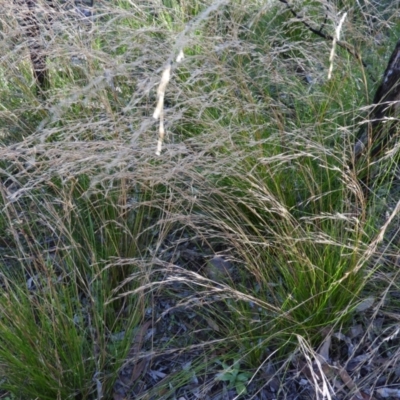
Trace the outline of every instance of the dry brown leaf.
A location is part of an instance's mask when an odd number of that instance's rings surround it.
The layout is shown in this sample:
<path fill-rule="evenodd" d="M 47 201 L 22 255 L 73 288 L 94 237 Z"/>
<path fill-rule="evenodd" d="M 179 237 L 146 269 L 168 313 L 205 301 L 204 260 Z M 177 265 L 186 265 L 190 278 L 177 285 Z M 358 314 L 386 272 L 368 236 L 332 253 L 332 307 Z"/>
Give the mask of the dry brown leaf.
<path fill-rule="evenodd" d="M 369 296 L 363 300 L 357 305 L 356 310 L 358 312 L 363 312 L 372 307 L 375 301 L 375 297 L 373 296 Z"/>
<path fill-rule="evenodd" d="M 331 343 L 332 334 L 328 334 L 325 339 L 321 346 L 317 354 L 317 356 L 320 362 L 323 363 L 328 363 L 330 359 L 329 354 Z"/>
<path fill-rule="evenodd" d="M 354 394 L 351 398 L 351 400 L 375 400 L 373 396 L 369 395 L 362 391 L 357 388 L 357 386 L 353 380 L 344 368 L 340 366 L 338 366 L 339 375 L 346 387 L 354 392 Z"/>
<path fill-rule="evenodd" d="M 134 344 L 130 351 L 128 356 L 134 359 L 137 357 L 140 351 L 143 346 L 144 340 L 145 335 L 147 331 L 152 324 L 152 321 L 146 321 L 140 328 L 134 340 Z M 142 360 L 136 364 L 133 368 L 129 383 L 130 384 L 138 378 L 142 373 L 147 362 L 146 360 Z"/>
<path fill-rule="evenodd" d="M 220 331 L 218 324 L 212 319 L 207 317 L 205 317 L 205 319 L 210 328 L 211 328 L 215 331 L 218 332 Z"/>
<path fill-rule="evenodd" d="M 400 390 L 392 388 L 379 388 L 381 389 L 377 389 L 377 392 L 381 397 L 386 398 L 391 397 L 400 398 Z"/>
<path fill-rule="evenodd" d="M 343 367 L 339 367 L 338 369 L 340 378 L 341 378 L 343 382 L 346 386 L 348 389 L 355 390 L 359 391 L 358 390 L 356 385 L 350 376 L 347 372 Z"/>
<path fill-rule="evenodd" d="M 136 380 L 137 380 L 146 368 L 147 363 L 147 359 L 136 360 L 139 355 L 144 343 L 146 333 L 152 324 L 152 321 L 147 321 L 140 327 L 134 339 L 133 344 L 128 354 L 128 360 L 124 367 L 121 368 L 118 379 L 122 384 L 128 387 Z M 121 373 L 131 362 L 135 362 L 132 368 L 130 375 L 126 376 Z M 114 391 L 113 396 L 113 400 L 125 400 L 126 396 L 120 393 Z"/>

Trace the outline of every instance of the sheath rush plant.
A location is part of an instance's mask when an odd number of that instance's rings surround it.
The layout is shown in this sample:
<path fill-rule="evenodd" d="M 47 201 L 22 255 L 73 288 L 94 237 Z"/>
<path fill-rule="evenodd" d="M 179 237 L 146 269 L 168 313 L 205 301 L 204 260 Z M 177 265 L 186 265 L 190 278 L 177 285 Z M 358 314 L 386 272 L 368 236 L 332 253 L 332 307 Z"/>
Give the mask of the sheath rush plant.
<path fill-rule="evenodd" d="M 5 4 L 0 19 L 0 280 L 0 394 L 14 399 L 98 399 L 247 398 L 290 397 L 293 390 L 314 390 L 316 399 L 334 397 L 334 378 L 323 367 L 315 374 L 323 350 L 326 364 L 349 365 L 355 355 L 370 354 L 370 338 L 391 343 L 387 365 L 396 365 L 400 356 L 400 346 L 389 333 L 372 331 L 377 314 L 384 315 L 389 326 L 398 314 L 397 278 L 398 228 L 398 199 L 397 133 L 378 159 L 361 158 L 360 165 L 371 173 L 374 184 L 366 188 L 351 161 L 359 126 L 364 124 L 373 95 L 400 30 L 395 18 L 396 1 L 384 6 L 354 0 L 277 2 L 209 0 L 119 1 L 94 2 L 93 17 L 82 19 L 60 6 L 49 21 L 38 0 L 36 19 L 45 51 L 48 81 L 45 98 L 37 96 L 25 35 L 21 34 L 15 4 Z M 373 391 L 378 380 L 372 371 L 361 376 L 358 370 L 350 372 L 352 385 L 345 394 L 358 389 Z M 327 352 L 327 342 L 333 337 L 354 347 Z M 348 12 L 334 54 L 331 40 L 344 13 Z M 382 299 L 371 312 L 359 313 L 365 298 Z M 353 326 L 361 325 L 368 334 L 346 341 Z"/>

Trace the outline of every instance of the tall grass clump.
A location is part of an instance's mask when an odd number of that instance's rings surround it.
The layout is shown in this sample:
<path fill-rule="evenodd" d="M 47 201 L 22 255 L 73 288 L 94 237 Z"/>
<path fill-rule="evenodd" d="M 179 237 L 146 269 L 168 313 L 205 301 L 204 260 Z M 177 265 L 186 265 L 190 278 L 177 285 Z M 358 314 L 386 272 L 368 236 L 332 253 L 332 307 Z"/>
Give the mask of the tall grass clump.
<path fill-rule="evenodd" d="M 143 269 L 143 260 L 148 252 L 146 236 L 159 217 L 159 211 L 153 207 L 154 195 L 150 201 L 147 189 L 130 188 L 122 181 L 113 187 L 97 189 L 89 194 L 89 182 L 87 176 L 77 176 L 63 182 L 57 176 L 46 183 L 46 193 L 42 187 L 36 187 L 16 200 L 10 200 L 8 186 L 3 191 L 4 244 L 6 248 L 2 256 L 2 277 L 3 291 L 1 301 L 2 310 L 0 355 L 6 380 L 3 387 L 25 398 L 68 398 L 75 395 L 90 399 L 94 392 L 101 396 L 109 394 L 117 372 L 130 348 L 134 331 L 143 320 L 147 302 L 145 294 L 140 291 L 125 301 L 106 305 L 120 283 L 129 276 L 137 276 L 129 287 L 132 291 L 146 282 L 146 273 Z"/>
<path fill-rule="evenodd" d="M 323 354 L 326 364 L 348 361 L 356 354 L 367 352 L 360 338 L 359 349 L 336 357 L 326 349 L 333 335 L 341 340 L 360 317 L 360 304 L 397 286 L 387 255 L 394 250 L 397 209 L 391 200 L 396 182 L 393 161 L 387 155 L 380 160 L 375 186 L 365 189 L 351 163 L 354 142 L 382 70 L 377 54 L 389 54 L 398 29 L 388 9 L 351 0 L 340 2 L 311 1 L 289 2 L 194 1 L 95 2 L 94 17 L 85 18 L 69 7 L 38 9 L 42 48 L 49 74 L 49 88 L 38 97 L 17 6 L 7 5 L 1 21 L 0 102 L 1 255 L 0 332 L 0 390 L 20 399 L 180 398 L 221 396 L 254 398 L 278 378 L 281 399 L 295 389 L 285 382 L 302 375 L 306 364 L 311 372 Z M 330 382 L 329 373 L 310 382 L 317 399 L 333 395 L 333 389 L 321 389 L 315 381 Z M 363 325 L 369 331 L 378 312 L 385 310 L 382 302 Z M 332 39 L 342 18 L 340 39 L 332 53 Z"/>

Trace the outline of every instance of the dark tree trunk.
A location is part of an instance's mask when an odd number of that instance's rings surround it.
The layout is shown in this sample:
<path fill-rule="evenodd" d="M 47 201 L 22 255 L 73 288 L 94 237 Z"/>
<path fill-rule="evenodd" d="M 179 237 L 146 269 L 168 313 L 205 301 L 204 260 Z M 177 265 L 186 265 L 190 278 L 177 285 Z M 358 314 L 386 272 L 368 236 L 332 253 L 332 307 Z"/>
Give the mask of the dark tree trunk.
<path fill-rule="evenodd" d="M 369 113 L 367 126 L 360 129 L 359 137 L 354 149 L 354 158 L 356 162 L 366 150 L 370 157 L 375 157 L 381 153 L 389 144 L 396 134 L 398 127 L 398 120 L 400 105 L 400 39 L 396 45 L 383 76 L 382 81 L 375 94 L 371 111 Z"/>
<path fill-rule="evenodd" d="M 44 97 L 46 92 L 49 88 L 49 72 L 47 66 L 47 55 L 43 40 L 43 30 L 49 30 L 52 22 L 54 12 L 56 8 L 56 0 L 13 0 L 16 5 L 20 24 L 23 29 L 24 34 L 27 39 L 36 87 L 37 94 Z M 84 17 L 91 16 L 91 11 L 86 8 L 93 6 L 93 0 L 71 0 L 70 2 L 77 7 L 77 10 L 81 12 Z M 45 12 L 43 18 L 39 22 L 38 15 L 39 1 Z M 42 33 L 41 31 L 42 24 Z"/>

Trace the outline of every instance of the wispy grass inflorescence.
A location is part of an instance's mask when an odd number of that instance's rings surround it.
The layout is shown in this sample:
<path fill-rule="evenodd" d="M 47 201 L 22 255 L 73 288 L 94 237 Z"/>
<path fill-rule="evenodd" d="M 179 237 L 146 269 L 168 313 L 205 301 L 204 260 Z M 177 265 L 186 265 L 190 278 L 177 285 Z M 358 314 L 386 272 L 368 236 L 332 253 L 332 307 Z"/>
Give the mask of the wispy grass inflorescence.
<path fill-rule="evenodd" d="M 397 6 L 379 7 L 350 0 L 333 4 L 324 1 L 276 2 L 200 1 L 94 2 L 93 17 L 83 21 L 69 7 L 54 7 L 50 21 L 41 7 L 36 17 L 45 51 L 49 83 L 45 98 L 37 97 L 28 46 L 14 3 L 6 4 L 0 19 L 0 177 L 0 248 L 0 394 L 14 399 L 68 399 L 273 398 L 290 398 L 304 391 L 318 399 L 360 396 L 374 393 L 376 385 L 396 384 L 395 378 L 382 368 L 378 377 L 369 368 L 377 354 L 390 366 L 399 359 L 399 347 L 391 328 L 398 315 L 397 285 L 398 263 L 397 144 L 372 166 L 376 183 L 368 193 L 350 163 L 359 121 L 364 120 L 368 103 L 382 72 L 382 58 L 389 54 L 399 30 L 387 10 Z M 384 35 L 388 44 L 375 39 Z"/>

